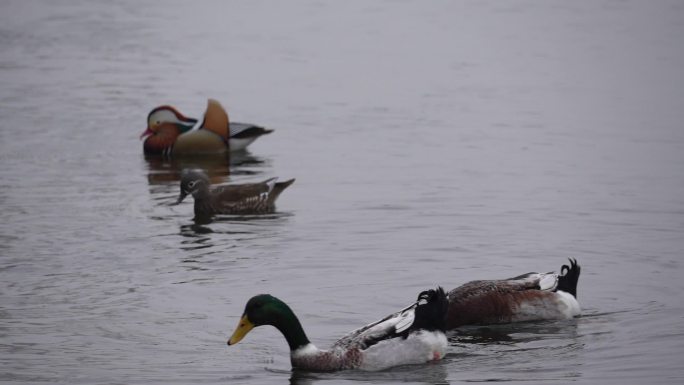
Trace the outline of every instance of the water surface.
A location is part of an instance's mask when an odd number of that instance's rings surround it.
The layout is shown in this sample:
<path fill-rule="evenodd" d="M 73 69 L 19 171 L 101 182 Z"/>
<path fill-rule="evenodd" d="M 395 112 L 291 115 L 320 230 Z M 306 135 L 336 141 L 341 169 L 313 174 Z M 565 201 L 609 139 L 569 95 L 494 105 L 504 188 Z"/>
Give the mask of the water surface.
<path fill-rule="evenodd" d="M 226 383 L 283 384 L 520 382 L 551 383 L 678 383 L 683 382 L 684 318 L 682 253 L 684 249 L 684 53 L 684 8 L 678 1 L 512 2 L 261 2 L 13 1 L 0 4 L 0 382 L 13 384 Z M 473 279 L 503 278 L 527 272 L 558 270 L 567 257 L 576 257 L 583 266 L 578 292 L 584 315 L 576 320 L 466 329 L 451 334 L 447 358 L 435 364 L 404 367 L 377 373 L 348 372 L 331 374 L 291 372 L 286 343 L 274 328 L 258 328 L 234 348 L 224 345 L 250 296 L 267 291 L 287 301 L 299 315 L 310 338 L 323 348 L 344 333 L 407 305 L 419 291 L 439 284 L 449 289 Z M 222 101 L 233 120 L 262 124 L 276 131 L 230 159 L 180 160 L 145 159 L 139 139 L 150 108 L 170 103 L 189 116 L 200 117 L 209 96 Z M 171 207 L 178 193 L 178 171 L 185 167 L 207 168 L 215 183 L 243 183 L 275 176 L 298 179 L 280 198 L 276 214 L 259 217 L 221 217 L 208 224 L 193 223 L 191 200 Z"/>

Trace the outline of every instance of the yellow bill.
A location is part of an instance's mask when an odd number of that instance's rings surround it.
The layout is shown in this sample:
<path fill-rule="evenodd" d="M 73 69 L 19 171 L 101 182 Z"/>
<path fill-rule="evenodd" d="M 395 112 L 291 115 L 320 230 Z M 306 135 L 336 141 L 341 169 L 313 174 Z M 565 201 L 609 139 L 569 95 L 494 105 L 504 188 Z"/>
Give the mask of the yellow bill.
<path fill-rule="evenodd" d="M 248 319 L 246 315 L 243 315 L 241 318 L 239 323 L 236 329 L 228 341 L 228 345 L 233 345 L 237 343 L 243 339 L 246 334 L 254 328 L 254 324 Z"/>

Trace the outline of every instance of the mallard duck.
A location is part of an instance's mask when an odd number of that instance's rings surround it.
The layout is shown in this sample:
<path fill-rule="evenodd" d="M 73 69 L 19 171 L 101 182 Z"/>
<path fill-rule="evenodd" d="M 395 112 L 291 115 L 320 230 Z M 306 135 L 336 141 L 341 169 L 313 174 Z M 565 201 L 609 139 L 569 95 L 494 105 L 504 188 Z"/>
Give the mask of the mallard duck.
<path fill-rule="evenodd" d="M 551 319 L 565 319 L 574 317 L 580 314 L 581 309 L 577 299 L 577 284 L 580 273 L 580 267 L 575 259 L 570 259 L 570 266 L 562 265 L 560 275 L 552 272 L 548 273 L 528 273 L 513 278 L 501 280 L 482 280 L 469 282 L 448 292 L 449 308 L 446 320 L 446 329 L 452 329 L 463 325 L 484 324 L 492 324 Z"/>
<path fill-rule="evenodd" d="M 312 371 L 334 371 L 347 369 L 380 370 L 399 365 L 423 363 L 440 359 L 444 356 L 447 345 L 447 340 L 444 331 L 444 319 L 447 309 L 447 300 L 443 289 L 439 287 L 435 290 L 428 290 L 420 293 L 416 302 L 405 308 L 378 321 L 353 331 L 335 342 L 329 350 L 321 350 L 310 342 L 294 312 L 282 300 L 267 294 L 258 295 L 248 300 L 243 314 L 236 329 L 228 341 L 228 345 L 237 344 L 252 328 L 264 325 L 271 325 L 277 328 L 284 336 L 289 346 L 292 367 Z"/>
<path fill-rule="evenodd" d="M 146 138 L 143 145 L 145 154 L 152 155 L 184 155 L 221 153 L 229 150 L 234 151 L 243 150 L 260 136 L 270 133 L 273 131 L 256 125 L 241 123 L 230 123 L 225 109 L 215 100 L 209 99 L 203 122 L 197 129 L 192 129 L 197 124 L 197 119 L 186 117 L 173 107 L 167 105 L 156 107 L 148 115 L 147 128 L 140 138 Z"/>
<path fill-rule="evenodd" d="M 294 183 L 294 178 L 284 182 L 277 182 L 277 178 L 273 178 L 257 183 L 218 186 L 212 189 L 208 177 L 203 171 L 186 169 L 181 172 L 180 191 L 176 204 L 180 204 L 187 195 L 191 194 L 194 199 L 194 213 L 197 218 L 205 218 L 217 214 L 263 214 L 272 212 L 275 208 L 275 201 L 285 188 Z"/>

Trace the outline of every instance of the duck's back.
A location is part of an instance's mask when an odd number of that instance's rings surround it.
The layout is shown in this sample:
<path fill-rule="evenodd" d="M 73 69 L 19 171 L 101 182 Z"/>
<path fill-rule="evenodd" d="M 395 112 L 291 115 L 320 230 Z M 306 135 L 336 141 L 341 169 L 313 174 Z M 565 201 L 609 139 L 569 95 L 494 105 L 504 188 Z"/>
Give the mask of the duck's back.
<path fill-rule="evenodd" d="M 505 280 L 488 280 L 472 281 L 454 289 L 448 293 L 449 303 L 449 310 L 447 316 L 447 328 L 449 329 L 465 325 L 492 324 L 525 321 L 540 319 L 563 318 L 563 315 L 559 309 L 557 295 L 554 291 L 558 276 L 552 273 L 539 274 L 535 273 L 530 273 L 521 276 Z"/>
<path fill-rule="evenodd" d="M 212 191 L 211 198 L 211 205 L 215 213 L 220 214 L 254 214 L 265 213 L 272 210 L 272 205 L 269 204 L 268 195 L 270 189 L 267 183 L 255 183 L 253 184 L 219 186 Z"/>

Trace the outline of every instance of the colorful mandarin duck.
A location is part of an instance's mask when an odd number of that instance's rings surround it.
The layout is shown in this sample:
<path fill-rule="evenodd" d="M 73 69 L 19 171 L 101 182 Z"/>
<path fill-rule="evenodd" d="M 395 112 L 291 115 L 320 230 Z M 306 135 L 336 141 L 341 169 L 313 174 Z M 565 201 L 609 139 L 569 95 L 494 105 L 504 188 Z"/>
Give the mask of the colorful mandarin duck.
<path fill-rule="evenodd" d="M 530 273 L 503 280 L 489 280 L 471 281 L 448 292 L 449 308 L 446 320 L 446 329 L 452 329 L 463 325 L 486 324 L 497 324 L 514 322 L 556 319 L 568 319 L 579 315 L 581 310 L 577 298 L 577 285 L 580 272 L 580 267 L 575 259 L 570 259 L 570 266 L 566 265 L 561 266 L 561 275 L 554 273 Z"/>
<path fill-rule="evenodd" d="M 202 170 L 182 170 L 180 185 L 181 191 L 176 203 L 180 204 L 187 195 L 192 195 L 194 199 L 194 212 L 197 219 L 207 218 L 217 214 L 231 214 L 240 215 L 272 213 L 275 209 L 275 202 L 282 191 L 293 183 L 294 179 L 283 182 L 277 182 L 277 178 L 271 178 L 259 183 L 218 186 L 212 189 L 208 177 Z"/>
<path fill-rule="evenodd" d="M 400 365 L 425 363 L 443 358 L 447 345 L 444 322 L 448 304 L 446 294 L 439 286 L 436 290 L 428 290 L 420 293 L 416 302 L 398 312 L 351 332 L 333 344 L 329 350 L 321 350 L 309 341 L 299 320 L 289 306 L 279 299 L 267 294 L 257 295 L 248 301 L 242 316 L 236 329 L 228 341 L 228 345 L 238 344 L 252 328 L 264 325 L 274 326 L 283 334 L 289 346 L 292 367 L 310 371 L 334 371 L 348 369 L 356 369 L 374 371 Z"/>
<path fill-rule="evenodd" d="M 215 100 L 209 99 L 203 122 L 198 129 L 193 129 L 198 120 L 183 115 L 173 107 L 167 105 L 154 108 L 149 114 L 147 119 L 148 125 L 146 131 L 141 135 L 141 139 L 145 138 L 143 147 L 146 155 L 178 155 L 211 154 L 242 150 L 260 136 L 270 133 L 273 131 L 256 125 L 241 123 L 230 123 L 225 109 Z"/>

